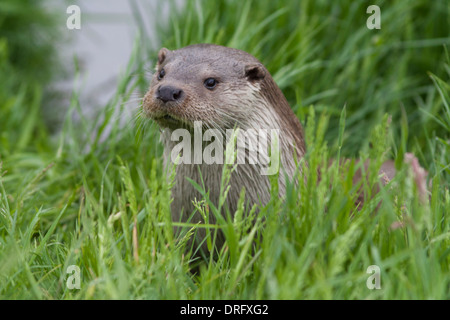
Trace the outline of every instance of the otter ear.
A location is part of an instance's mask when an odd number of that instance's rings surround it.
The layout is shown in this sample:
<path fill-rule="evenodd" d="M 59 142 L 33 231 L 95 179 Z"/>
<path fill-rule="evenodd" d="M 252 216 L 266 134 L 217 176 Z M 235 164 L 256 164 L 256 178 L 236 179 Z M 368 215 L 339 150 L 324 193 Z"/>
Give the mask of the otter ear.
<path fill-rule="evenodd" d="M 158 65 L 161 65 L 169 54 L 170 52 L 171 51 L 166 48 L 162 48 L 162 50 L 161 48 L 158 54 Z"/>
<path fill-rule="evenodd" d="M 245 66 L 245 76 L 251 81 L 257 81 L 261 80 L 265 77 L 266 73 L 266 72 L 262 64 L 251 64 Z"/>

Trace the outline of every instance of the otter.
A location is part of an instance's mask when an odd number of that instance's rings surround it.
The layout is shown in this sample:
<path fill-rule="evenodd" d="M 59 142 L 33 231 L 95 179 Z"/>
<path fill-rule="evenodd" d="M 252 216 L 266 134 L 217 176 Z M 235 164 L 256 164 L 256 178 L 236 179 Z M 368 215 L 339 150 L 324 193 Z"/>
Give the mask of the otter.
<path fill-rule="evenodd" d="M 211 44 L 196 44 L 172 51 L 164 48 L 159 51 L 157 65 L 148 91 L 143 98 L 143 107 L 145 114 L 159 124 L 162 130 L 161 137 L 164 147 L 164 161 L 166 165 L 171 159 L 171 152 L 178 142 L 171 140 L 171 133 L 178 128 L 193 129 L 196 121 L 201 123 L 203 129 L 214 128 L 221 130 L 237 128 L 245 130 L 277 129 L 279 133 L 280 160 L 279 191 L 280 196 L 284 195 L 287 181 L 285 177 L 292 177 L 298 168 L 295 164 L 295 157 L 301 159 L 305 152 L 305 145 L 302 126 L 290 107 L 284 95 L 262 63 L 246 52 L 237 49 Z M 187 178 L 192 180 L 209 192 L 209 198 L 213 204 L 218 205 L 223 163 L 201 164 L 177 164 L 175 179 L 172 191 L 173 201 L 171 205 L 172 219 L 177 221 L 197 223 L 203 220 L 198 212 L 191 217 L 194 210 L 193 199 L 201 199 L 201 195 Z M 268 175 L 261 174 L 261 163 L 238 163 L 229 180 L 230 187 L 223 208 L 233 214 L 236 210 L 242 188 L 245 188 L 245 199 L 248 207 L 266 204 L 270 198 L 270 183 Z M 199 229 L 197 237 L 200 241 L 205 238 L 205 229 Z M 218 234 L 216 245 L 220 246 L 224 240 L 222 235 Z M 217 222 L 216 216 L 211 215 L 208 222 L 213 224 Z"/>
<path fill-rule="evenodd" d="M 227 129 L 251 130 L 274 129 L 278 131 L 279 158 L 280 166 L 278 178 L 279 196 L 284 197 L 287 182 L 286 177 L 293 178 L 296 173 L 302 175 L 301 167 L 295 161 L 302 159 L 306 150 L 302 125 L 290 107 L 284 95 L 262 63 L 248 53 L 237 49 L 211 44 L 198 44 L 171 51 L 163 47 L 159 52 L 156 69 L 147 92 L 143 99 L 143 111 L 161 127 L 161 139 L 164 146 L 164 161 L 166 166 L 172 160 L 171 154 L 178 142 L 173 139 L 172 132 L 182 128 L 194 132 L 196 122 L 200 124 L 202 132 L 213 127 L 223 132 Z M 172 191 L 171 213 L 174 221 L 197 223 L 204 222 L 201 214 L 197 211 L 192 215 L 195 209 L 193 201 L 203 197 L 190 180 L 204 187 L 212 204 L 218 206 L 223 167 L 224 163 L 197 163 L 193 162 L 175 165 L 175 179 Z M 271 185 L 268 175 L 261 174 L 261 163 L 244 162 L 237 165 L 229 180 L 230 187 L 222 209 L 223 216 L 228 211 L 231 215 L 236 211 L 242 188 L 245 188 L 245 199 L 247 207 L 266 205 L 271 196 Z M 392 162 L 382 168 L 388 175 L 386 181 L 390 180 L 395 173 Z M 199 228 L 196 239 L 200 245 L 206 236 L 205 228 Z M 217 233 L 216 246 L 221 246 L 225 240 L 222 234 Z M 192 143 L 188 158 L 194 158 L 198 152 Z M 215 224 L 217 220 L 215 215 L 209 214 L 209 224 Z M 247 158 L 250 151 L 249 143 L 243 146 Z M 359 170 L 355 176 L 361 175 Z"/>

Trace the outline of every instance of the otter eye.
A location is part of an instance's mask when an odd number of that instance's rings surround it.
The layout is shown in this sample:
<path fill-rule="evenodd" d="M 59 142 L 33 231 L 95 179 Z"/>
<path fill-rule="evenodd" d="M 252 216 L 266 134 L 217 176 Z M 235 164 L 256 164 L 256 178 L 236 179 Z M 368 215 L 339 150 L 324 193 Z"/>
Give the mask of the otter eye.
<path fill-rule="evenodd" d="M 158 80 L 162 80 L 160 79 L 164 78 L 165 74 L 165 70 L 163 69 L 159 72 L 158 76 Z"/>
<path fill-rule="evenodd" d="M 212 78 L 209 78 L 204 81 L 204 85 L 206 88 L 211 90 L 214 89 L 218 82 L 216 79 Z"/>

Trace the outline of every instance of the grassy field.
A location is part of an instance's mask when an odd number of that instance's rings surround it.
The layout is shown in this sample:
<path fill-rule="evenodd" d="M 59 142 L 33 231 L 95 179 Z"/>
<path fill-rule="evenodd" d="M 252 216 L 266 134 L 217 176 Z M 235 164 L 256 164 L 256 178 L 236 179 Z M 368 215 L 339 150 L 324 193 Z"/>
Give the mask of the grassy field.
<path fill-rule="evenodd" d="M 381 9 L 381 30 L 369 30 L 366 26 L 368 1 L 284 1 L 282 5 L 274 1 L 186 1 L 186 7 L 173 11 L 170 21 L 155 21 L 163 46 L 172 49 L 199 42 L 217 43 L 249 51 L 265 64 L 284 93 L 305 128 L 307 143 L 307 184 L 289 185 L 285 200 L 278 199 L 276 180 L 274 176 L 271 202 L 262 209 L 255 224 L 241 208 L 234 217 L 214 227 L 224 230 L 227 241 L 215 260 L 201 261 L 199 274 L 189 272 L 192 248 L 186 248 L 187 237 L 205 225 L 187 226 L 188 235 L 175 238 L 170 213 L 170 183 L 166 182 L 158 127 L 140 116 L 136 91 L 145 92 L 158 48 L 148 47 L 143 20 L 147 14 L 134 8 L 135 20 L 141 31 L 128 66 L 117 86 L 117 95 L 92 118 L 82 117 L 78 91 L 74 90 L 59 133 L 51 133 L 44 116 L 51 77 L 34 77 L 25 71 L 31 60 L 42 66 L 48 53 L 47 47 L 19 60 L 14 53 L 34 49 L 21 46 L 18 36 L 23 31 L 6 20 L 18 21 L 12 0 L 0 4 L 0 26 L 0 45 L 0 299 L 450 299 L 450 285 L 450 5 L 448 1 L 376 1 Z M 356 166 L 328 168 L 318 185 L 316 169 L 330 158 L 374 159 L 364 190 L 370 199 L 358 211 L 353 204 L 358 188 L 351 179 Z M 386 158 L 395 159 L 399 175 L 373 198 L 370 191 L 379 179 L 373 174 Z M 428 172 L 428 195 L 422 198 L 404 157 L 405 152 L 413 152 Z M 373 264 L 380 268 L 381 289 L 369 290 L 367 268 Z M 72 272 L 68 268 L 74 265 L 80 267 L 80 289 L 70 287 Z M 137 116 L 123 125 L 121 119 L 128 108 L 134 109 Z M 44 16 L 33 15 L 37 20 L 51 21 Z"/>

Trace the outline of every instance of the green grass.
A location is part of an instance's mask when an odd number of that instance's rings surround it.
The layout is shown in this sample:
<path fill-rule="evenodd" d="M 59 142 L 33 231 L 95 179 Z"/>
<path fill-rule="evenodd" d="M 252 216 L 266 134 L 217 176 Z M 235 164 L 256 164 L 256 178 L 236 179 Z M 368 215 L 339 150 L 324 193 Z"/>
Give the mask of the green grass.
<path fill-rule="evenodd" d="M 170 213 L 170 186 L 161 160 L 162 150 L 157 126 L 138 116 L 124 126 L 119 123 L 135 88 L 143 92 L 148 84 L 144 71 L 152 68 L 158 48 L 148 48 L 144 29 L 118 85 L 115 97 L 92 119 L 82 118 L 78 92 L 73 92 L 70 108 L 57 135 L 50 135 L 40 112 L 45 104 L 42 87 L 26 83 L 19 87 L 5 76 L 13 66 L 5 56 L 0 40 L 0 78 L 3 83 L 0 106 L 0 299 L 450 299 L 450 142 L 450 113 L 449 6 L 446 1 L 380 1 L 382 30 L 367 30 L 365 8 L 372 3 L 348 1 L 330 4 L 320 1 L 286 1 L 281 8 L 272 1 L 188 1 L 187 6 L 171 19 L 168 26 L 158 25 L 162 45 L 172 49 L 196 42 L 211 42 L 236 47 L 254 54 L 267 66 L 305 127 L 307 143 L 307 183 L 288 186 L 285 202 L 277 198 L 277 178 L 273 178 L 272 199 L 261 211 L 255 223 L 241 205 L 234 219 L 229 218 L 214 226 L 186 226 L 187 234 L 175 239 Z M 395 159 L 399 173 L 396 179 L 357 211 L 353 204 L 358 186 L 352 184 L 353 163 L 344 169 L 333 166 L 324 172 L 319 183 L 316 169 L 334 157 L 372 158 L 374 170 L 386 158 Z M 198 276 L 189 272 L 191 248 L 186 248 L 187 237 L 201 227 L 208 227 L 212 234 L 220 227 L 227 237 L 226 247 L 213 259 L 202 261 Z M 414 152 L 429 173 L 429 199 L 420 202 L 417 187 L 402 157 L 405 152 Z M 366 285 L 369 265 L 378 265 L 381 270 L 381 290 L 369 290 Z M 78 265 L 81 271 L 81 289 L 68 289 L 66 268 Z M 370 173 L 364 188 L 369 197 L 378 177 Z M 145 12 L 135 11 L 136 22 L 144 20 Z M 80 122 L 72 122 L 74 113 L 81 117 Z M 198 206 L 206 211 L 205 199 Z M 374 215 L 379 199 L 383 203 Z"/>

